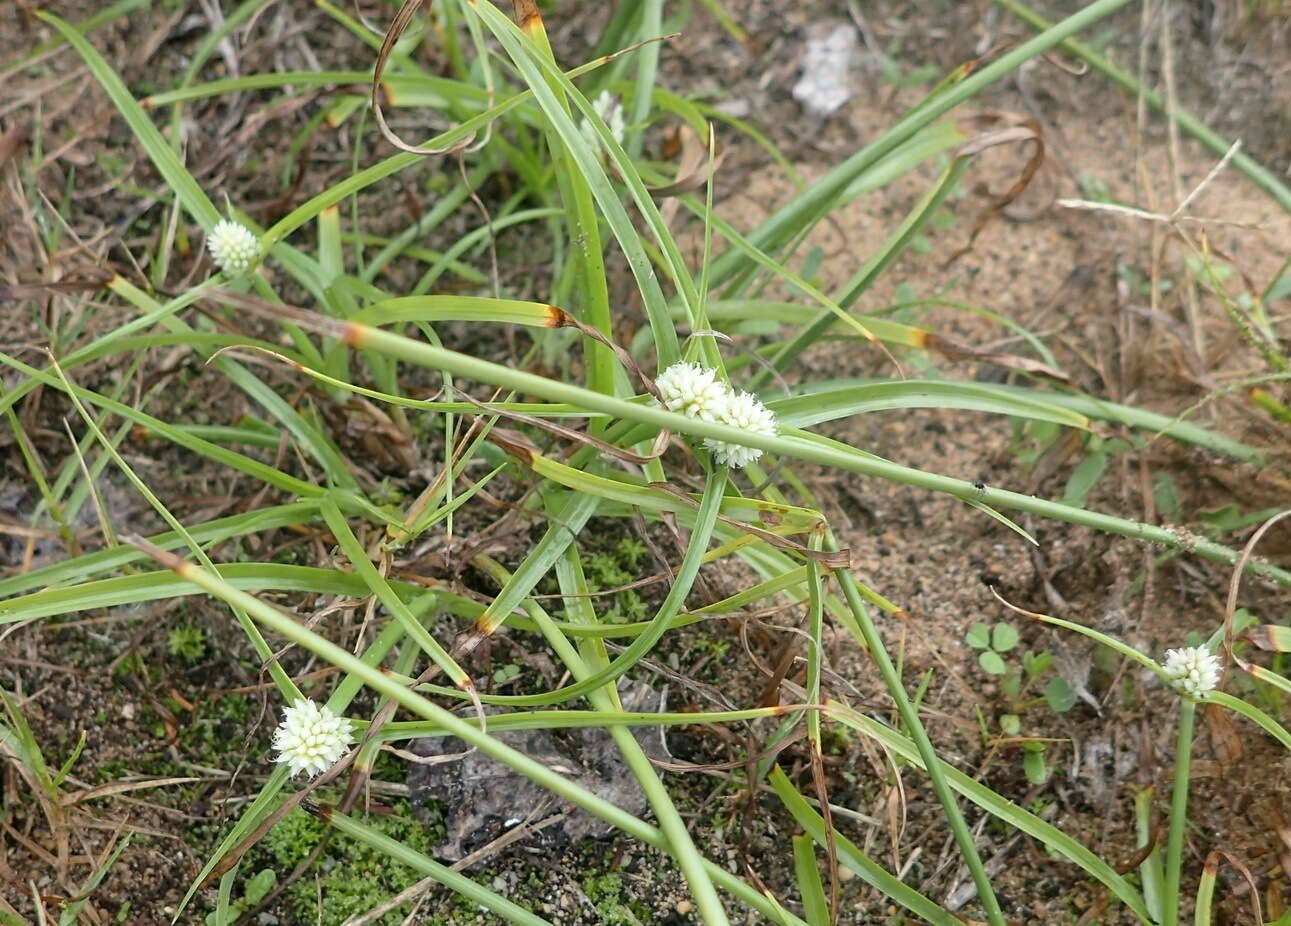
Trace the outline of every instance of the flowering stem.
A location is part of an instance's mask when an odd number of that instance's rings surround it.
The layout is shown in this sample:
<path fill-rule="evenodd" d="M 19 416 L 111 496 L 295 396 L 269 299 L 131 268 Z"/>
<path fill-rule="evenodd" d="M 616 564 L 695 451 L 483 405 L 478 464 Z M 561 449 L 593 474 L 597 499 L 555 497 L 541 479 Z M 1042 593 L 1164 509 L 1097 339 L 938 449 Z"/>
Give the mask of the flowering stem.
<path fill-rule="evenodd" d="M 1166 854 L 1165 877 L 1162 918 L 1162 926 L 1177 926 L 1179 915 L 1180 885 L 1184 829 L 1186 825 L 1191 755 L 1194 733 L 1196 703 L 1193 699 L 1185 697 L 1181 702 L 1178 737 Z"/>
<path fill-rule="evenodd" d="M 379 328 L 349 323 L 341 334 L 351 345 L 489 384 L 651 426 L 665 428 L 692 438 L 711 438 L 796 459 L 931 490 L 996 508 L 1004 507 L 1186 551 L 1213 561 L 1231 565 L 1239 560 L 1237 552 L 1215 542 L 1164 528 L 992 487 L 978 488 L 973 483 L 905 466 L 831 442 L 808 432 L 783 427 L 778 435 L 756 433 L 716 421 L 708 421 L 608 395 L 413 340 Z M 1262 562 L 1248 561 L 1245 568 L 1291 588 L 1291 572 Z M 310 312 L 285 316 L 288 320 L 336 337 L 330 322 Z M 30 375 L 40 373 L 11 359 L 5 363 Z"/>

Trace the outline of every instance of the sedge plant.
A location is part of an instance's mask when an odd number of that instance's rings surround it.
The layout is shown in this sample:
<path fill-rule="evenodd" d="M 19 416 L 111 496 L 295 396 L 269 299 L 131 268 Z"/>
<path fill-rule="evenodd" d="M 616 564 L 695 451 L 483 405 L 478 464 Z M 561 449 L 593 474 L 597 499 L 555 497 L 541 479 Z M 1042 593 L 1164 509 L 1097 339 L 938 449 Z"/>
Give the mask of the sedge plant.
<path fill-rule="evenodd" d="M 1068 860 L 1145 924 L 1157 918 L 1143 892 L 1085 845 L 942 760 L 883 638 L 880 621 L 900 608 L 854 575 L 848 554 L 792 468 L 803 462 L 946 494 L 1030 540 L 1009 510 L 1127 536 L 1230 565 L 1240 557 L 1218 542 L 1060 502 L 978 485 L 899 463 L 815 433 L 814 426 L 876 411 L 925 407 L 979 411 L 1085 431 L 1104 421 L 1258 463 L 1264 452 L 1201 427 L 1069 391 L 944 380 L 844 380 L 779 387 L 804 351 L 839 329 L 877 350 L 934 350 L 930 332 L 856 308 L 971 169 L 986 143 L 950 112 L 996 80 L 1127 3 L 1099 0 L 979 69 L 957 69 L 894 125 L 746 233 L 726 222 L 713 205 L 713 121 L 766 145 L 751 126 L 657 87 L 657 58 L 672 22 L 662 1 L 620 5 L 597 43 L 604 55 L 572 69 L 560 62 L 535 4 L 517 1 L 509 14 L 486 0 L 443 0 L 427 25 L 414 23 L 412 2 L 384 42 L 338 4 L 317 3 L 337 31 L 372 60 L 367 70 L 252 74 L 200 83 L 201 69 L 223 39 L 255 20 L 266 0 L 243 0 L 201 44 L 173 88 L 138 101 L 82 29 L 38 13 L 82 58 L 163 180 L 157 194 L 176 231 L 157 240 L 152 278 L 111 272 L 102 287 L 128 319 L 104 334 L 58 331 L 51 357 L 0 356 L 13 382 L 0 401 L 25 447 L 14 407 L 38 389 L 62 394 L 79 428 L 78 457 L 50 475 L 29 455 L 49 516 L 67 524 L 93 496 L 89 475 L 118 470 L 170 527 L 145 538 L 106 530 L 107 544 L 0 581 L 0 625 L 204 593 L 225 604 L 270 675 L 283 723 L 274 738 L 278 762 L 194 878 L 183 904 L 214 894 L 211 922 L 230 923 L 282 889 L 239 891 L 243 857 L 295 807 L 316 815 L 338 839 L 358 840 L 511 923 L 547 922 L 514 899 L 374 830 L 355 807 L 384 752 L 415 737 L 452 735 L 663 855 L 686 882 L 698 920 L 716 926 L 741 918 L 816 926 L 840 917 L 840 865 L 920 919 L 949 926 L 961 920 L 865 852 L 837 826 L 821 768 L 827 723 L 864 735 L 926 776 L 947 829 L 976 887 L 981 921 L 1007 922 L 965 812 L 989 814 Z M 179 130 L 187 105 L 232 94 L 266 93 L 271 104 L 333 89 L 288 148 L 280 169 L 290 177 L 316 133 L 354 127 L 353 170 L 265 228 L 232 203 L 220 210 L 186 163 Z M 800 703 L 696 712 L 626 713 L 616 684 L 685 627 L 762 602 L 780 602 L 804 614 Z M 743 769 L 748 790 L 769 789 L 802 832 L 785 843 L 797 889 L 779 897 L 715 860 L 629 728 L 694 724 L 743 724 L 763 751 Z M 921 200 L 838 292 L 824 293 L 795 269 L 797 245 L 838 206 L 938 158 L 944 166 Z M 605 525 L 635 522 L 676 526 L 677 556 L 644 620 L 606 622 L 591 605 L 583 562 Z M 450 543 L 488 494 L 509 494 L 516 521 L 543 526 L 515 563 L 476 553 L 469 564 L 496 584 L 488 600 L 400 572 L 405 554 L 432 535 Z M 96 359 L 127 358 L 133 375 L 174 345 L 185 345 L 257 411 L 230 424 L 168 419 L 156 388 L 127 400 L 123 382 L 102 390 L 86 384 Z M 259 487 L 252 507 L 187 525 L 117 448 L 135 430 Z M 497 739 L 496 731 L 603 726 L 648 800 L 651 823 Z M 380 411 L 384 433 L 436 449 L 426 484 L 411 496 L 385 496 L 329 426 L 325 411 L 349 400 Z M 485 690 L 468 670 L 470 653 L 505 627 L 554 660 L 570 679 L 560 687 L 516 695 Z M 868 716 L 835 698 L 826 681 L 826 627 L 833 625 L 869 654 L 891 702 L 884 717 Z M 390 110 L 440 113 L 452 127 L 382 159 L 363 148 L 371 100 Z M 319 566 L 221 555 L 225 545 L 287 527 L 329 537 L 335 556 Z M 507 298 L 489 252 L 513 230 L 544 242 L 540 299 Z M 643 157 L 647 130 L 669 119 L 689 125 L 711 157 L 696 177 L 677 178 Z M 363 199 L 395 175 L 436 196 L 405 229 L 377 234 L 364 225 Z M 373 632 L 344 642 L 268 598 L 305 604 L 319 594 L 365 603 Z M 757 350 L 758 360 L 728 352 L 714 329 L 732 318 L 791 326 Z M 667 185 L 705 233 L 701 264 L 688 262 L 655 197 Z M 325 699 L 304 696 L 283 653 L 307 652 L 336 670 Z M 190 238 L 209 252 L 208 275 L 176 291 L 160 284 Z M 736 563 L 753 583 L 718 601 L 699 602 L 700 575 Z M 812 782 L 796 782 L 774 758 L 805 727 Z M 608 261 L 625 266 L 644 324 L 625 344 L 627 293 L 611 292 Z M 449 76 L 429 73 L 411 49 L 429 35 L 442 45 Z M 532 347 L 516 359 L 487 348 L 503 325 L 524 333 Z M 506 168 L 505 195 L 484 207 L 477 191 Z M 1172 829 L 1164 882 L 1178 885 L 1179 843 Z M 1253 560 L 1244 567 L 1291 588 L 1288 572 Z M 435 233 L 463 214 L 477 222 L 456 237 Z M 258 337 L 212 322 L 235 317 Z M 458 159 L 458 171 L 431 172 L 441 158 Z M 764 298 L 773 282 L 793 299 Z M 451 274 L 476 294 L 450 292 Z M 556 606 L 536 590 L 554 581 Z M 169 139 L 153 120 L 169 113 Z M 284 376 L 301 399 L 282 397 Z"/>
<path fill-rule="evenodd" d="M 1117 639 L 1084 625 L 1047 615 L 1009 607 L 1037 620 L 1083 635 L 1121 655 L 1160 679 L 1179 698 L 1165 847 L 1153 844 L 1152 788 L 1143 789 L 1135 798 L 1135 816 L 1143 853 L 1139 867 L 1145 902 L 1154 923 L 1177 926 L 1185 909 L 1185 900 L 1191 897 L 1196 925 L 1210 926 L 1217 865 L 1209 857 L 1194 893 L 1187 890 L 1183 877 L 1185 835 L 1189 826 L 1188 808 L 1198 705 L 1211 705 L 1234 712 L 1252 722 L 1291 751 L 1291 735 L 1279 721 L 1255 705 L 1219 689 L 1225 671 L 1215 651 L 1225 643 L 1225 630 L 1221 627 L 1202 644 L 1168 649 L 1160 662 Z M 1238 668 L 1282 691 L 1291 693 L 1291 681 L 1266 669 L 1237 660 Z M 1264 922 L 1258 911 L 1258 899 L 1254 899 L 1257 922 Z"/>

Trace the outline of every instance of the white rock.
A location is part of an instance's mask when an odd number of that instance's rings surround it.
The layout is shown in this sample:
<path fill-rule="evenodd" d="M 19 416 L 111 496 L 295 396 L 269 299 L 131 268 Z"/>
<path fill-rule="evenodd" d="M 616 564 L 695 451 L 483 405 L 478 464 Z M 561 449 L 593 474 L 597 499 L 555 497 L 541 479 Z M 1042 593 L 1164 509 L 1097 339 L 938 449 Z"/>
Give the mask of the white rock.
<path fill-rule="evenodd" d="M 858 50 L 858 39 L 855 27 L 850 24 L 841 23 L 808 39 L 802 61 L 802 76 L 792 89 L 792 96 L 810 112 L 819 116 L 827 116 L 843 106 L 853 95 L 850 78 L 851 67 Z"/>

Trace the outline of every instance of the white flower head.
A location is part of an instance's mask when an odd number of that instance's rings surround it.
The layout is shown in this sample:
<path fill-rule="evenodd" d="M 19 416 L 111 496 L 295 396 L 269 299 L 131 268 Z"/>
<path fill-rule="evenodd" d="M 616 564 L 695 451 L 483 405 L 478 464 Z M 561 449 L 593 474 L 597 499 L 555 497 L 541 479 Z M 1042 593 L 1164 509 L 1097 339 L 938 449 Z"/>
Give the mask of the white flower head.
<path fill-rule="evenodd" d="M 1189 647 L 1168 650 L 1162 667 L 1170 682 L 1179 692 L 1194 698 L 1200 698 L 1216 688 L 1219 682 L 1221 666 L 1218 659 L 1204 647 Z"/>
<path fill-rule="evenodd" d="M 746 432 L 759 435 L 773 436 L 779 433 L 775 414 L 751 393 L 741 392 L 730 396 L 718 411 L 716 418 L 718 422 L 736 427 Z M 712 453 L 716 462 L 738 468 L 743 467 L 761 458 L 763 450 L 705 437 L 704 444 Z"/>
<path fill-rule="evenodd" d="M 616 142 L 622 143 L 626 126 L 623 108 L 618 98 L 607 91 L 602 91 L 593 104 L 593 109 L 606 125 Z M 580 127 L 584 138 L 590 147 L 597 150 L 601 148 L 602 142 L 590 121 L 584 119 Z"/>
<path fill-rule="evenodd" d="M 276 728 L 273 738 L 273 747 L 281 753 L 273 761 L 288 763 L 292 777 L 305 770 L 312 777 L 330 768 L 346 751 L 353 738 L 351 721 L 335 714 L 326 706 L 320 706 L 311 700 L 299 699 L 291 707 L 284 708 L 284 721 Z"/>
<path fill-rule="evenodd" d="M 257 236 L 249 229 L 235 221 L 221 220 L 214 227 L 207 237 L 207 245 L 213 260 L 218 268 L 231 276 L 239 276 L 247 271 L 259 254 L 259 242 Z"/>
<path fill-rule="evenodd" d="M 717 378 L 715 371 L 703 367 L 695 363 L 679 362 L 671 365 L 655 381 L 665 403 L 670 410 L 706 421 L 715 421 L 731 397 L 729 386 Z"/>

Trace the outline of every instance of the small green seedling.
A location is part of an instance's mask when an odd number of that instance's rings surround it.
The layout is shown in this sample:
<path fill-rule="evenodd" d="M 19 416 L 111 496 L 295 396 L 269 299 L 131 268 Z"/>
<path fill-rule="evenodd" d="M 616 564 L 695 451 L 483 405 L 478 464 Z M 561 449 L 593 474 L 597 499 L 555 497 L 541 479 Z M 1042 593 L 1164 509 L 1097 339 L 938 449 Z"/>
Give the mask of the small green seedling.
<path fill-rule="evenodd" d="M 1045 651 L 1027 651 L 1019 653 L 1018 664 L 1011 664 L 1005 657 L 1015 650 L 1020 636 L 1011 624 L 1000 622 L 991 627 L 983 622 L 976 622 L 970 629 L 965 639 L 975 649 L 979 650 L 978 661 L 984 671 L 998 678 L 1002 690 L 1012 701 L 1010 708 L 1015 713 L 1019 713 L 1040 700 L 1022 701 L 1022 696 L 1030 685 L 1053 668 L 1053 656 Z M 1064 713 L 1073 707 L 1077 699 L 1074 690 L 1062 677 L 1054 675 L 1045 685 L 1043 699 L 1055 713 Z"/>
<path fill-rule="evenodd" d="M 514 679 L 520 674 L 521 670 L 519 665 L 513 663 L 504 665 L 495 670 L 492 676 L 495 685 L 502 685 Z"/>
<path fill-rule="evenodd" d="M 1047 652 L 1025 651 L 1018 653 L 1016 661 L 1010 661 L 1009 654 L 1016 651 L 1020 638 L 1016 629 L 1010 623 L 1000 622 L 991 627 L 983 622 L 977 622 L 969 630 L 965 640 L 978 652 L 978 661 L 984 671 L 998 678 L 1001 689 L 1009 700 L 1009 712 L 1000 715 L 999 723 L 1002 734 L 1007 737 L 1021 737 L 1021 712 L 1043 700 L 1056 713 L 1064 713 L 1073 707 L 1077 699 L 1075 692 L 1062 676 L 1055 675 L 1046 682 L 1042 698 L 1023 698 L 1030 685 L 1053 668 L 1053 655 Z M 1045 742 L 1023 741 L 1023 771 L 1029 781 L 1040 785 L 1048 779 L 1049 771 L 1045 758 Z"/>
<path fill-rule="evenodd" d="M 637 566 L 647 551 L 645 544 L 635 538 L 627 537 L 619 540 L 609 551 L 594 554 L 586 557 L 585 568 L 590 588 L 594 591 L 604 591 L 630 584 L 636 576 L 631 570 Z M 609 623 L 619 624 L 644 619 L 648 610 L 647 604 L 635 590 L 629 588 L 617 593 L 603 618 Z"/>
<path fill-rule="evenodd" d="M 196 663 L 204 656 L 206 647 L 204 630 L 200 627 L 189 625 L 184 625 L 175 628 L 170 631 L 167 638 L 167 649 L 171 656 L 180 658 L 189 663 Z"/>
<path fill-rule="evenodd" d="M 966 642 L 975 649 L 981 650 L 978 657 L 979 664 L 989 675 L 1004 676 L 1009 671 L 1003 655 L 1015 648 L 1019 641 L 1019 635 L 1013 626 L 1004 622 L 997 623 L 992 628 L 983 622 L 977 622 L 970 629 L 966 637 Z"/>

